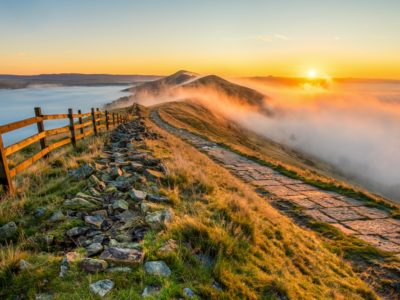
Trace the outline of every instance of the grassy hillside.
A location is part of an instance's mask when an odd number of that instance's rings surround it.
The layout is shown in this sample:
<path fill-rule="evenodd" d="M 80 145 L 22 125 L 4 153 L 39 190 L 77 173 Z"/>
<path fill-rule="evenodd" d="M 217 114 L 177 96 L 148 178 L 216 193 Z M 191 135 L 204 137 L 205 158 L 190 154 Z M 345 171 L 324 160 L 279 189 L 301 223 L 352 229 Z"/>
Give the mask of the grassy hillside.
<path fill-rule="evenodd" d="M 372 206 L 379 206 L 386 209 L 391 212 L 393 216 L 400 216 L 399 206 L 377 195 L 371 193 L 359 187 L 350 184 L 341 177 L 333 167 L 298 152 L 292 150 L 246 129 L 220 115 L 215 114 L 206 108 L 194 102 L 188 101 L 182 102 L 171 102 L 159 105 L 156 108 L 163 119 L 174 126 L 186 129 L 215 142 L 220 143 L 229 148 L 242 154 L 274 168 L 288 176 L 301 179 L 318 187 L 338 192 L 348 196 L 360 199 Z"/>
<path fill-rule="evenodd" d="M 246 185 L 208 158 L 180 140 L 148 123 L 162 138 L 146 141 L 147 151 L 162 159 L 168 170 L 168 177 L 157 189 L 171 200 L 174 219 L 163 231 L 147 231 L 143 244 L 146 260 L 164 260 L 174 273 L 166 278 L 146 275 L 142 266 L 135 266 L 130 273 L 103 273 L 89 274 L 82 271 L 74 262 L 64 278 L 58 277 L 61 262 L 67 250 L 60 243 L 48 241 L 64 241 L 65 231 L 79 224 L 66 218 L 54 222 L 50 220 L 54 212 L 61 209 L 64 199 L 84 189 L 88 181 L 73 181 L 67 175 L 67 170 L 100 157 L 104 138 L 89 138 L 76 151 L 68 147 L 60 150 L 32 167 L 18 178 L 20 196 L 3 198 L 1 202 L 0 226 L 11 220 L 18 224 L 18 234 L 14 239 L 2 243 L 0 253 L 0 299 L 14 299 L 18 296 L 24 299 L 34 299 L 39 295 L 52 295 L 52 299 L 98 299 L 89 290 L 88 285 L 100 279 L 111 279 L 116 283 L 114 288 L 104 299 L 140 299 L 145 285 L 162 285 L 162 289 L 157 299 L 187 298 L 182 289 L 187 286 L 193 290 L 197 298 L 210 299 L 377 299 L 375 293 L 355 274 L 347 263 L 327 249 L 314 233 L 300 228 L 270 206 Z M 159 248 L 171 239 L 176 240 L 176 248 L 171 252 L 161 252 Z M 30 264 L 27 268 L 21 268 L 21 258 Z M 45 213 L 38 219 L 38 209 L 44 209 Z M 84 249 L 78 247 L 76 251 L 84 255 Z"/>

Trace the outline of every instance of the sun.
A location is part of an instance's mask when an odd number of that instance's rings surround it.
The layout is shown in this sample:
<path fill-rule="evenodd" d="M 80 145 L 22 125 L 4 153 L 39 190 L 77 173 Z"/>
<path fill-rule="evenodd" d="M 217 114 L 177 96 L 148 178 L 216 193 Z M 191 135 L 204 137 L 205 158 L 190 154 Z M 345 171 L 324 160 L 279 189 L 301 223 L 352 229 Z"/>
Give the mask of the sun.
<path fill-rule="evenodd" d="M 309 79 L 315 79 L 317 76 L 317 71 L 314 69 L 309 69 L 307 74 Z"/>

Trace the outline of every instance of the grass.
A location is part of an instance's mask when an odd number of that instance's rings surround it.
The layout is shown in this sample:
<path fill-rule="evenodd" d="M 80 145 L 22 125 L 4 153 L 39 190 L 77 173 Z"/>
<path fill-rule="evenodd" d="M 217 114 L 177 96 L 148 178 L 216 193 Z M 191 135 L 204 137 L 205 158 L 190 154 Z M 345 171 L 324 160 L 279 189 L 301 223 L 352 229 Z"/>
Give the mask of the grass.
<path fill-rule="evenodd" d="M 330 165 L 320 162 L 294 151 L 245 129 L 221 116 L 213 114 L 212 112 L 198 104 L 189 101 L 168 103 L 157 106 L 160 116 L 171 125 L 176 127 L 185 129 L 217 143 L 221 146 L 259 163 L 268 166 L 289 177 L 301 180 L 314 186 L 350 197 L 361 200 L 369 206 L 374 207 L 378 207 L 387 211 L 395 218 L 400 218 L 400 207 L 396 204 L 356 186 L 348 184 L 344 179 L 339 176 L 337 171 Z"/>
<path fill-rule="evenodd" d="M 352 236 L 345 235 L 336 228 L 327 224 L 316 222 L 309 219 L 306 222 L 304 216 L 301 212 L 301 208 L 294 207 L 288 214 L 301 224 L 306 226 L 316 232 L 326 248 L 336 255 L 351 263 L 356 273 L 362 278 L 371 284 L 377 291 L 390 297 L 395 297 L 400 291 L 398 284 L 399 277 L 397 271 L 400 265 L 398 259 Z M 398 212 L 398 208 L 391 206 L 388 202 L 383 202 L 378 198 L 372 198 L 361 191 L 352 188 L 347 185 L 343 186 L 335 180 L 324 180 L 318 177 L 305 178 L 306 172 L 299 174 L 292 169 L 287 168 L 280 163 L 276 165 L 261 159 L 242 152 L 252 153 L 251 143 L 246 150 L 245 145 L 248 141 L 246 135 L 236 140 L 235 136 L 242 131 L 233 130 L 233 137 L 229 137 L 229 132 L 227 131 L 219 135 L 221 139 L 225 139 L 226 143 L 230 143 L 228 148 L 238 153 L 246 156 L 262 164 L 269 166 L 282 173 L 291 177 L 304 180 L 317 186 L 328 190 L 332 190 L 351 197 L 362 200 L 372 206 L 382 206 L 394 214 Z M 192 110 L 192 104 L 182 103 L 174 103 L 166 105 L 160 107 L 162 117 L 174 125 L 202 135 L 209 132 L 212 137 L 214 130 L 229 130 L 219 123 L 213 117 L 208 121 L 199 108 L 198 118 L 193 114 L 188 116 L 186 110 Z M 190 123 L 183 125 L 183 118 L 193 118 L 197 121 L 184 121 Z M 197 122 L 202 125 L 193 125 Z M 397 293 L 393 296 L 391 293 Z M 289 249 L 288 253 L 292 253 Z"/>
<path fill-rule="evenodd" d="M 164 286 L 158 299 L 184 298 L 183 288 L 188 287 L 204 299 L 377 299 L 376 295 L 352 270 L 349 264 L 327 249 L 314 233 L 300 228 L 270 206 L 246 185 L 208 158 L 180 140 L 155 127 L 162 139 L 146 141 L 148 149 L 155 152 L 155 156 L 163 159 L 169 171 L 168 178 L 160 190 L 173 201 L 174 220 L 165 231 L 147 233 L 143 244 L 147 260 L 164 260 L 173 271 L 171 277 L 165 278 L 145 275 L 143 267 L 133 267 L 133 271 L 128 273 L 106 273 L 92 274 L 83 273 L 74 262 L 65 278 L 58 277 L 60 265 L 64 250 L 57 245 L 50 247 L 38 242 L 44 236 L 53 235 L 60 239 L 67 228 L 78 225 L 70 221 L 61 221 L 55 224 L 49 223 L 48 218 L 61 204 L 65 195 L 74 194 L 84 188 L 85 182 L 72 182 L 66 175 L 66 170 L 75 167 L 84 162 L 91 162 L 101 151 L 103 139 L 87 139 L 87 146 L 77 151 L 67 147 L 56 152 L 47 159 L 37 163 L 17 178 L 21 197 L 6 197 L 1 203 L 0 225 L 14 219 L 20 228 L 19 236 L 11 243 L 3 244 L 0 249 L 0 298 L 9 300 L 21 295 L 28 299 L 34 299 L 38 293 L 51 293 L 55 299 L 99 299 L 89 292 L 89 283 L 102 279 L 109 278 L 115 282 L 115 287 L 104 299 L 142 299 L 141 294 L 145 286 L 152 284 Z M 160 254 L 158 248 L 169 239 L 177 240 L 177 250 L 169 254 Z M 32 216 L 37 207 L 46 207 L 48 211 L 39 221 Z M 23 258 L 31 264 L 28 269 L 20 270 L 16 267 Z M 213 287 L 214 282 L 219 282 L 223 290 L 219 291 Z"/>
<path fill-rule="evenodd" d="M 165 139 L 148 142 L 151 149 L 155 149 L 158 157 L 163 157 L 170 172 L 168 187 L 163 190 L 174 202 L 174 210 L 177 216 L 167 232 L 161 234 L 165 239 L 172 238 L 177 239 L 180 250 L 170 263 L 175 262 L 174 268 L 184 271 L 191 266 L 198 267 L 199 262 L 192 255 L 204 255 L 210 259 L 212 266 L 180 277 L 195 287 L 196 291 L 206 298 L 225 299 L 275 299 L 279 298 L 300 299 L 373 299 L 377 296 L 353 272 L 350 266 L 325 248 L 314 234 L 295 225 L 287 218 L 278 213 L 246 185 L 234 177 L 229 172 L 215 164 L 212 160 L 176 138 L 161 131 Z M 218 281 L 224 288 L 223 292 L 217 293 L 209 284 L 214 280 Z"/>

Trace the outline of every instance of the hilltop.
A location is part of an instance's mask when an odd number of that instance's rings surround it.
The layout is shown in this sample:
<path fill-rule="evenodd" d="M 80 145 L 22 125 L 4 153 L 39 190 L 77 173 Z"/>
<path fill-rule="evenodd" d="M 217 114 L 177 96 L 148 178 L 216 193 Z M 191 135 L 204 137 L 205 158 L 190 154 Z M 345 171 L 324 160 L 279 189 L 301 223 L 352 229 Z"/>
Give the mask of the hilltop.
<path fill-rule="evenodd" d="M 233 83 L 216 75 L 204 75 L 182 70 L 163 78 L 135 86 L 125 90 L 130 92 L 132 95 L 121 98 L 109 104 L 108 107 L 125 107 L 130 105 L 134 102 L 138 102 L 146 104 L 146 99 L 172 99 L 177 100 L 200 96 L 205 94 L 211 92 L 239 104 L 249 105 L 261 110 L 264 110 L 265 101 L 269 97 L 262 94 L 257 91 L 238 84 Z"/>
<path fill-rule="evenodd" d="M 377 258 L 389 268 L 394 264 L 383 253 L 337 234 L 340 243 L 335 244 L 298 225 L 270 205 L 273 196 L 258 194 L 253 188 L 216 162 L 152 121 L 152 115 L 162 108 L 153 107 L 150 111 L 141 107 L 143 118 L 118 127 L 108 136 L 85 139 L 86 146 L 75 150 L 65 147 L 17 177 L 20 196 L 6 196 L 1 201 L 0 230 L 2 241 L 0 271 L 0 296 L 5 299 L 24 298 L 51 299 L 88 299 L 100 295 L 107 299 L 177 298 L 210 299 L 276 299 L 321 298 L 378 299 L 371 286 L 384 295 L 392 292 L 393 277 L 379 288 L 380 282 L 372 275 L 368 277 L 370 285 L 362 281 L 354 268 L 341 255 Z M 172 111 L 163 110 L 163 118 L 173 122 Z M 181 112 L 180 119 L 191 116 L 190 108 Z M 192 109 L 205 109 L 195 105 Z"/>

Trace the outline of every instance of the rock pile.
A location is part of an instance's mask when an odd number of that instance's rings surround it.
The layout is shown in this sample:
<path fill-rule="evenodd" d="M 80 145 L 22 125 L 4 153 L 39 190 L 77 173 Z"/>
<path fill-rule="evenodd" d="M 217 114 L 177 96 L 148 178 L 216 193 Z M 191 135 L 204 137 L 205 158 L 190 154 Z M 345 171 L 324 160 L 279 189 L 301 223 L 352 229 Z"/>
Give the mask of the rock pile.
<path fill-rule="evenodd" d="M 63 205 L 63 210 L 52 216 L 53 219 L 64 218 L 80 220 L 84 225 L 71 228 L 66 231 L 66 244 L 71 250 L 76 247 L 84 247 L 86 251 L 86 257 L 81 258 L 78 264 L 80 268 L 90 273 L 103 272 L 130 272 L 132 267 L 143 264 L 144 254 L 141 243 L 147 230 L 162 230 L 166 224 L 173 219 L 172 209 L 167 206 L 171 201 L 159 193 L 159 185 L 164 181 L 167 170 L 160 160 L 153 157 L 146 149 L 144 139 L 158 139 L 157 135 L 148 131 L 143 121 L 139 118 L 131 122 L 121 125 L 110 134 L 110 142 L 105 146 L 104 155 L 98 159 L 94 165 L 85 165 L 69 173 L 76 180 L 88 178 L 89 184 L 85 190 L 66 200 Z M 145 263 L 144 268 L 148 274 L 163 276 L 169 276 L 172 272 L 163 260 Z M 111 290 L 114 285 L 112 281 L 107 279 L 89 286 L 93 293 L 103 296 Z M 60 276 L 64 276 L 68 272 L 69 260 L 65 258 L 62 262 Z"/>

